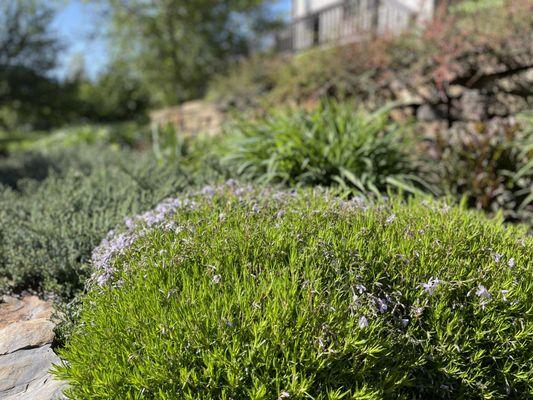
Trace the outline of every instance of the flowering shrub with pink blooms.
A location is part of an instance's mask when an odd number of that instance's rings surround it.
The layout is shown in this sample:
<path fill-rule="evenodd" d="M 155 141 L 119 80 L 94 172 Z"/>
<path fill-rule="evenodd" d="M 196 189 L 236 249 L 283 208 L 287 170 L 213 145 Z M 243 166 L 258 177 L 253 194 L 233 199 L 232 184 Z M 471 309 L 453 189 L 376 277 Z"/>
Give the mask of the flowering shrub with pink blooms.
<path fill-rule="evenodd" d="M 124 229 L 110 233 L 92 253 L 92 277 L 81 306 L 80 321 L 61 354 L 64 362 L 55 372 L 70 383 L 67 395 L 71 399 L 132 398 L 186 399 L 324 399 L 529 398 L 533 392 L 533 328 L 531 314 L 533 307 L 533 240 L 522 226 L 504 226 L 499 220 L 488 220 L 478 213 L 434 201 L 394 199 L 372 203 L 358 198 L 343 200 L 319 189 L 293 192 L 242 187 L 232 182 L 165 200 L 152 211 L 127 220 Z"/>

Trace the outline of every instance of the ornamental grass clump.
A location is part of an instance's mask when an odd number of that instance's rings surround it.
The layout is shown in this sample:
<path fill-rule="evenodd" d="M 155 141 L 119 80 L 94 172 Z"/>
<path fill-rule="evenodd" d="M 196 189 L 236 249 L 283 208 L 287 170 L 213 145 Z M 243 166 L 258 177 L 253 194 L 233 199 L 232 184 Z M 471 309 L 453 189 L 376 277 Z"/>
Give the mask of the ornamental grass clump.
<path fill-rule="evenodd" d="M 527 398 L 533 392 L 533 328 L 531 324 L 533 241 L 522 226 L 508 227 L 475 213 L 438 202 L 392 200 L 371 205 L 356 198 L 345 202 L 322 191 L 280 192 L 239 187 L 232 182 L 165 201 L 159 208 L 128 221 L 127 229 L 110 234 L 93 253 L 93 275 L 82 303 L 80 320 L 61 355 L 64 362 L 55 372 L 69 383 L 69 398 L 98 399 L 156 398 L 163 399 L 236 399 Z"/>
<path fill-rule="evenodd" d="M 250 121 L 241 121 L 233 125 L 226 147 L 225 163 L 235 174 L 264 183 L 283 183 L 289 185 L 308 185 L 337 186 L 363 193 L 378 193 L 397 188 L 413 191 L 425 186 L 423 180 L 419 178 L 418 169 L 409 154 L 412 150 L 409 146 L 407 135 L 396 125 L 389 122 L 387 107 L 370 114 L 349 104 L 331 102 L 324 103 L 314 111 L 296 110 L 275 110 L 263 118 Z"/>

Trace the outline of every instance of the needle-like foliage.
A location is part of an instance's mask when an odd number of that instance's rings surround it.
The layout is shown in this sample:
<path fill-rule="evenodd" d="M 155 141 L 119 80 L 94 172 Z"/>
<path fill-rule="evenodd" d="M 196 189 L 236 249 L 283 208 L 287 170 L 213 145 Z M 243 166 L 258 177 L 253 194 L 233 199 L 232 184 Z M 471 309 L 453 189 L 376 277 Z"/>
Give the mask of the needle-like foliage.
<path fill-rule="evenodd" d="M 82 306 L 80 324 L 61 354 L 66 363 L 56 370 L 70 385 L 68 396 L 73 399 L 326 399 L 529 398 L 533 392 L 533 368 L 532 285 L 533 241 L 521 227 L 503 227 L 499 221 L 489 221 L 480 214 L 436 202 L 410 200 L 407 204 L 398 200 L 372 205 L 354 199 L 346 202 L 318 191 L 293 193 L 250 190 L 230 184 L 219 188 L 206 187 L 201 193 L 169 199 L 152 211 L 130 220 L 126 231 L 111 234 L 93 253 L 94 278 Z"/>

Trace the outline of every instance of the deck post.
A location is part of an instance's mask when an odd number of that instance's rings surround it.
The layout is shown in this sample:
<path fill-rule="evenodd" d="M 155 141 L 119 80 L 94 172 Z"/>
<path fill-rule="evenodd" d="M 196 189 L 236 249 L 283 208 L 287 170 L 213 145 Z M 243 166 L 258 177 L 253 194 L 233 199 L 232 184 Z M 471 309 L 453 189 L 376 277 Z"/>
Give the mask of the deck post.
<path fill-rule="evenodd" d="M 373 38 L 376 38 L 379 34 L 379 16 L 380 12 L 381 0 L 374 0 L 372 1 L 373 5 L 372 14 L 371 29 L 371 33 Z"/>

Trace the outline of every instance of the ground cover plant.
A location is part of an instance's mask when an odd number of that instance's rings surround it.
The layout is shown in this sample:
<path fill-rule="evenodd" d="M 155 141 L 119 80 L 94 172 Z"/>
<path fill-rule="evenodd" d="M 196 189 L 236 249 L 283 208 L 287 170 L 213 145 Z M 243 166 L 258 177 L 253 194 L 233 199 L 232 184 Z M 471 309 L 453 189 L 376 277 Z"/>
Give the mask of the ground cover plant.
<path fill-rule="evenodd" d="M 135 122 L 118 122 L 111 124 L 83 124 L 68 126 L 50 131 L 21 133 L 12 133 L 11 136 L 18 139 L 8 146 L 7 150 L 12 152 L 29 151 L 46 151 L 61 148 L 78 147 L 84 145 L 106 145 L 110 146 L 139 148 L 147 144 L 149 136 L 145 127 Z"/>
<path fill-rule="evenodd" d="M 409 153 L 411 149 L 406 131 L 395 124 L 390 123 L 386 107 L 371 114 L 359 109 L 354 104 L 329 102 L 312 111 L 298 110 L 275 110 L 262 118 L 239 122 L 231 127 L 223 162 L 237 175 L 256 180 L 263 183 L 283 183 L 289 185 L 305 185 L 338 186 L 364 193 L 372 192 L 376 194 L 382 193 L 393 187 L 413 190 L 423 185 L 423 180 L 417 176 L 417 167 Z"/>
<path fill-rule="evenodd" d="M 68 300 L 83 288 L 88 272 L 85 266 L 89 260 L 91 251 L 109 230 L 121 223 L 126 216 L 151 208 L 167 196 L 186 187 L 203 183 L 209 173 L 207 168 L 200 172 L 188 167 L 184 158 L 157 160 L 151 152 L 141 152 L 110 147 L 92 146 L 65 147 L 47 152 L 16 153 L 0 163 L 0 293 L 32 289 L 40 293 L 55 293 Z"/>
<path fill-rule="evenodd" d="M 70 385 L 67 394 L 70 398 L 250 399 L 527 398 L 533 394 L 533 328 L 531 324 L 533 241 L 520 226 L 503 226 L 499 220 L 486 220 L 481 214 L 433 201 L 411 199 L 408 203 L 398 200 L 369 204 L 356 198 L 345 202 L 320 190 L 296 192 L 259 191 L 230 182 L 220 187 L 205 187 L 202 191 L 167 199 L 152 211 L 131 219 L 124 230 L 113 232 L 93 251 L 93 275 L 81 309 L 81 321 L 61 354 L 65 363 L 56 370 Z"/>

